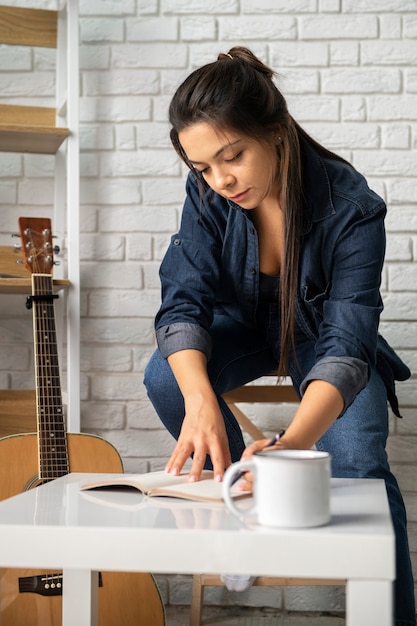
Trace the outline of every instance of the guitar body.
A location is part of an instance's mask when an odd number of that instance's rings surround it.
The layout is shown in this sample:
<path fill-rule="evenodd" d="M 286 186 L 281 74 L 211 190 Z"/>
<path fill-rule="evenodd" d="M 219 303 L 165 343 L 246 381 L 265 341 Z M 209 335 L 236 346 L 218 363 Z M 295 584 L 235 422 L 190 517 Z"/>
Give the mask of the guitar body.
<path fill-rule="evenodd" d="M 158 588 L 152 575 L 148 573 L 136 573 L 102 572 L 98 593 L 99 601 L 99 626 L 165 626 L 165 614 Z M 37 576 L 42 578 L 49 575 L 54 583 L 53 575 L 61 573 L 56 571 L 12 569 L 0 569 L 0 626 L 62 626 L 62 595 L 41 595 L 40 593 L 19 591 L 19 579 Z M 37 434 L 21 434 L 0 439 L 0 500 L 16 495 L 39 484 L 38 451 Z M 123 471 L 122 463 L 119 453 L 110 443 L 94 435 L 82 434 L 67 434 L 68 457 L 71 471 L 91 473 L 118 473 Z M 112 548 L 103 546 L 103 550 Z"/>

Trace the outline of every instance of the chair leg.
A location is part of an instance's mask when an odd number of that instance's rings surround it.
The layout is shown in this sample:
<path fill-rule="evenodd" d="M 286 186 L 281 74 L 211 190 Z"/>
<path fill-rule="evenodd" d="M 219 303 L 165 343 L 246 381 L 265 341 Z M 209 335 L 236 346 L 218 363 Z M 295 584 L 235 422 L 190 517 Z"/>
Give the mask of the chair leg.
<path fill-rule="evenodd" d="M 201 626 L 203 604 L 204 600 L 204 587 L 201 574 L 193 574 L 192 595 L 190 611 L 190 626 Z"/>
<path fill-rule="evenodd" d="M 261 439 L 265 439 L 267 437 L 234 403 L 228 403 L 229 408 L 238 422 L 241 428 L 251 436 L 254 441 Z"/>

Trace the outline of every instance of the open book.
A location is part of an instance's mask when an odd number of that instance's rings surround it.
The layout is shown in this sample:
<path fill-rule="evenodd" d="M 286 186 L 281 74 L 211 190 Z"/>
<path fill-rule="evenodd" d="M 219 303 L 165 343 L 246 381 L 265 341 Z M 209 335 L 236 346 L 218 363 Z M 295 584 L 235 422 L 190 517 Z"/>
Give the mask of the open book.
<path fill-rule="evenodd" d="M 178 476 L 171 476 L 163 471 L 159 471 L 141 474 L 121 474 L 107 475 L 101 479 L 94 480 L 81 485 L 80 490 L 121 488 L 119 487 L 135 488 L 144 494 L 151 497 L 158 496 L 166 496 L 202 502 L 222 502 L 222 483 L 214 480 L 212 471 L 204 470 L 199 481 L 195 482 L 188 482 L 189 473 L 183 473 Z M 242 497 L 250 494 L 239 490 L 239 481 L 232 488 L 232 497 Z"/>

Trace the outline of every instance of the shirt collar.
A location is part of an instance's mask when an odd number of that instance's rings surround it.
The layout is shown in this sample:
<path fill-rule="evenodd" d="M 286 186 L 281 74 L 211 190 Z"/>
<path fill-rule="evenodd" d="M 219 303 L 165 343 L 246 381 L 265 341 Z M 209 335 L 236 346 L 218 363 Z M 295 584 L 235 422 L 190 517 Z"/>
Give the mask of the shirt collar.
<path fill-rule="evenodd" d="M 301 154 L 303 169 L 303 188 L 305 204 L 305 208 L 303 224 L 303 234 L 305 234 L 311 229 L 312 223 L 320 221 L 334 214 L 335 211 L 332 199 L 330 180 L 328 174 L 324 161 L 316 151 L 303 140 L 301 143 Z"/>

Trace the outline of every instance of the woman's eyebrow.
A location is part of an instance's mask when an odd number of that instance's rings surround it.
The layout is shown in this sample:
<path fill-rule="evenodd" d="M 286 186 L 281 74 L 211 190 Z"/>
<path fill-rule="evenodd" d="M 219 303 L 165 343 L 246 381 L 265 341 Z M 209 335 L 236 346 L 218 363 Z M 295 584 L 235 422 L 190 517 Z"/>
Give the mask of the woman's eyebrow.
<path fill-rule="evenodd" d="M 214 159 L 218 157 L 222 152 L 228 148 L 235 146 L 237 143 L 241 142 L 241 139 L 238 139 L 233 142 L 229 142 L 221 147 L 214 155 L 213 157 Z M 189 159 L 189 162 L 194 165 L 200 165 L 206 162 L 196 161 Z"/>

